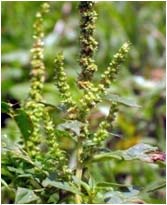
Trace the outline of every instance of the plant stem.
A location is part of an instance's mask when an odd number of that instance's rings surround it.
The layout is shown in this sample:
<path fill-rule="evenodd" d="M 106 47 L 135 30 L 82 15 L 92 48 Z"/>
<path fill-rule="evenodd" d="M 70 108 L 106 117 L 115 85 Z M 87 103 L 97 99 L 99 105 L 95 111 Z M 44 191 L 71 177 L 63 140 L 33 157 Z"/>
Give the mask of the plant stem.
<path fill-rule="evenodd" d="M 83 149 L 82 144 L 80 139 L 78 140 L 77 153 L 77 160 L 76 175 L 77 179 L 79 179 L 79 181 L 82 179 L 82 172 L 83 172 L 82 168 L 81 155 L 83 151 Z M 82 203 L 82 199 L 80 195 L 76 194 L 75 197 L 76 204 L 80 204 Z M 79 191 L 81 190 L 81 187 L 79 182 L 78 187 Z"/>

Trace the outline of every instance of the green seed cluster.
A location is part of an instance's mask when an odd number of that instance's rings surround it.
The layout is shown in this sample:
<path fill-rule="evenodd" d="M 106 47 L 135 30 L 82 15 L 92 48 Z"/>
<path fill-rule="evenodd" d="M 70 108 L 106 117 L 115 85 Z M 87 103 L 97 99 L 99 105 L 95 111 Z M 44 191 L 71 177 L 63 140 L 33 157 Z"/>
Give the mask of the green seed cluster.
<path fill-rule="evenodd" d="M 99 144 L 98 145 L 102 143 L 108 136 L 108 131 L 107 130 L 108 126 L 108 122 L 104 121 L 102 121 L 99 126 L 99 128 L 95 134 L 94 135 L 93 142 L 97 144 L 95 145 Z"/>
<path fill-rule="evenodd" d="M 36 157 L 40 152 L 39 144 L 41 137 L 42 133 L 41 132 L 41 125 L 42 121 L 41 119 L 43 115 L 44 105 L 37 103 L 34 101 L 31 100 L 27 102 L 25 108 L 28 115 L 29 115 L 33 125 L 33 133 L 31 135 L 31 139 L 28 140 L 27 144 L 27 148 L 29 151 L 32 157 Z"/>
<path fill-rule="evenodd" d="M 47 159 L 47 163 L 45 163 L 45 169 L 47 170 L 54 171 L 55 169 L 60 170 L 62 172 L 59 177 L 61 177 L 61 175 L 68 178 L 68 180 L 71 176 L 71 170 L 68 168 L 67 163 L 67 158 L 64 151 L 60 149 L 59 145 L 57 142 L 57 138 L 55 134 L 55 129 L 54 124 L 50 116 L 47 111 L 46 111 L 44 115 L 43 116 L 44 127 L 46 134 L 47 138 L 46 139 L 47 145 L 48 143 L 49 150 L 45 155 L 45 159 Z"/>
<path fill-rule="evenodd" d="M 92 107 L 93 107 L 102 100 L 101 99 L 101 98 L 98 91 L 98 88 L 94 86 L 90 81 L 87 85 L 87 88 L 85 88 L 85 93 L 83 97 L 83 98 L 80 99 L 80 104 L 79 102 L 80 108 L 80 112 L 85 114 L 86 115 Z"/>
<path fill-rule="evenodd" d="M 45 107 L 46 106 L 39 101 L 43 100 L 42 94 L 45 78 L 45 67 L 43 61 L 44 55 L 43 57 L 44 48 L 43 39 L 44 35 L 43 22 L 43 15 L 48 12 L 49 6 L 47 3 L 43 3 L 40 12 L 38 12 L 36 16 L 36 20 L 34 24 L 34 33 L 33 37 L 35 41 L 32 50 L 31 49 L 32 54 L 32 58 L 31 62 L 32 66 L 32 70 L 31 75 L 32 73 L 31 87 L 29 95 L 29 100 L 25 103 L 25 108 L 30 117 L 33 124 L 33 132 L 30 139 L 27 143 L 27 145 L 30 155 L 37 160 L 42 164 L 44 170 L 51 172 L 51 171 L 60 170 L 59 174 L 67 178 L 68 180 L 71 176 L 71 171 L 67 165 L 67 158 L 64 152 L 60 148 L 56 138 L 54 124 L 48 112 Z M 60 83 L 67 77 L 63 74 L 60 79 L 61 79 L 59 86 L 60 90 L 65 94 L 65 98 L 67 97 L 66 92 L 66 87 L 63 85 L 61 88 Z M 45 148 L 41 148 L 41 141 L 45 141 Z M 61 61 L 62 59 L 60 55 Z M 68 90 L 69 90 L 68 84 Z"/>
<path fill-rule="evenodd" d="M 41 7 L 40 11 L 36 13 L 36 18 L 35 22 L 33 26 L 34 30 L 34 34 L 33 36 L 34 40 L 34 44 L 32 50 L 31 48 L 32 58 L 31 62 L 32 68 L 32 78 L 30 94 L 31 99 L 38 102 L 42 99 L 41 91 L 42 93 L 43 86 L 45 79 L 45 66 L 43 62 L 44 55 L 43 57 L 44 46 L 43 39 L 44 35 L 43 22 L 43 15 L 49 11 L 49 4 L 45 3 L 41 6 Z"/>
<path fill-rule="evenodd" d="M 80 133 L 78 137 L 78 142 L 81 143 L 81 149 L 84 142 L 85 138 L 90 138 L 86 140 L 93 142 L 96 145 L 92 148 L 95 149 L 102 144 L 109 135 L 112 128 L 112 124 L 115 120 L 118 109 L 117 103 L 112 102 L 108 116 L 100 124 L 95 134 L 89 130 L 89 123 L 87 120 L 87 113 L 97 104 L 103 100 L 103 96 L 107 91 L 107 89 L 113 81 L 115 81 L 118 73 L 120 64 L 125 61 L 129 48 L 129 43 L 125 43 L 114 56 L 112 61 L 101 77 L 101 82 L 96 86 L 92 81 L 94 72 L 98 70 L 93 57 L 94 52 L 97 48 L 97 43 L 94 38 L 95 22 L 97 18 L 97 15 L 94 9 L 94 2 L 88 1 L 84 2 L 80 1 L 79 8 L 81 17 L 80 22 L 80 44 L 81 48 L 80 53 L 80 60 L 79 62 L 82 70 L 78 78 L 78 84 L 80 89 L 83 89 L 83 95 L 77 104 L 73 101 L 64 67 L 64 58 L 62 53 L 59 53 L 54 60 L 55 74 L 55 83 L 62 99 L 60 104 L 67 106 L 67 117 L 72 120 L 78 120 L 83 123 L 83 127 L 80 128 Z M 65 152 L 60 147 L 57 141 L 57 137 L 55 134 L 54 124 L 44 104 L 41 103 L 42 99 L 42 94 L 45 78 L 45 66 L 43 62 L 43 52 L 44 48 L 43 41 L 44 34 L 43 29 L 43 16 L 48 10 L 48 4 L 44 3 L 41 8 L 40 12 L 37 13 L 34 28 L 34 33 L 33 37 L 35 41 L 32 50 L 32 59 L 31 63 L 32 67 L 32 75 L 31 88 L 28 100 L 25 107 L 32 121 L 34 129 L 31 138 L 27 144 L 28 148 L 31 152 L 30 154 L 43 165 L 43 169 L 50 172 L 58 170 L 58 177 L 62 179 L 70 180 L 72 175 L 71 170 L 67 167 L 68 160 Z M 41 138 L 47 143 L 47 151 L 42 150 L 40 146 Z M 82 164 L 84 157 L 84 151 L 88 149 L 85 146 L 80 155 L 80 163 Z M 87 156 L 90 157 L 92 150 L 88 150 Z"/>
<path fill-rule="evenodd" d="M 39 103 L 42 99 L 42 92 L 45 79 L 45 66 L 43 62 L 44 55 L 43 57 L 44 46 L 43 39 L 44 35 L 43 22 L 43 18 L 44 14 L 48 12 L 49 8 L 49 6 L 47 3 L 43 3 L 41 7 L 39 12 L 37 12 L 35 22 L 33 26 L 34 30 L 34 36 L 33 34 L 34 42 L 32 50 L 31 48 L 32 58 L 31 63 L 32 67 L 31 76 L 32 74 L 31 83 L 31 87 L 29 95 L 29 100 L 25 103 L 25 108 L 30 117 L 33 124 L 33 132 L 30 141 L 27 142 L 27 146 L 30 151 L 31 149 L 31 155 L 34 157 L 38 155 L 36 154 L 40 152 L 40 150 L 38 144 L 39 144 L 41 136 L 41 119 L 43 115 L 44 109 L 44 105 L 40 103 Z"/>
<path fill-rule="evenodd" d="M 118 53 L 115 54 L 112 61 L 109 65 L 107 69 L 101 77 L 102 77 L 101 84 L 102 84 L 100 89 L 103 90 L 105 89 L 103 88 L 106 88 L 110 86 L 111 82 L 115 81 L 118 73 L 120 64 L 124 62 L 125 60 L 130 47 L 130 44 L 126 42 L 127 43 L 124 43 L 122 47 L 119 49 Z"/>
<path fill-rule="evenodd" d="M 80 65 L 82 69 L 82 70 L 79 76 L 79 81 L 89 81 L 92 79 L 93 75 L 94 72 L 97 71 L 97 67 L 93 58 L 92 59 L 95 50 L 97 49 L 97 44 L 98 44 L 94 38 L 95 24 L 95 22 L 97 18 L 97 14 L 95 10 L 94 9 L 94 4 L 96 3 L 89 1 L 81 1 L 79 5 L 79 9 L 81 17 L 80 22 L 80 49 L 81 47 L 80 56 Z M 82 88 L 84 87 L 79 86 Z"/>
<path fill-rule="evenodd" d="M 62 103 L 67 105 L 70 106 L 74 105 L 74 101 L 73 103 L 71 95 L 70 91 L 70 88 L 67 82 L 67 77 L 65 72 L 64 71 L 64 65 L 63 60 L 64 62 L 64 58 L 62 54 L 63 53 L 59 53 L 56 57 L 54 61 L 55 67 L 55 83 L 63 100 L 62 99 Z"/>
<path fill-rule="evenodd" d="M 107 117 L 107 121 L 109 124 L 108 131 L 111 131 L 112 129 L 112 124 L 116 118 L 118 110 L 118 103 L 116 102 L 112 102 L 110 106 L 110 109 L 109 113 Z"/>
<path fill-rule="evenodd" d="M 83 97 L 80 101 L 80 107 L 81 117 L 82 117 L 88 113 L 90 109 L 96 105 L 98 103 L 102 101 L 102 97 L 106 92 L 106 88 L 108 88 L 112 82 L 116 80 L 117 72 L 118 74 L 120 64 L 125 61 L 127 54 L 128 53 L 130 44 L 128 43 L 124 43 L 123 45 L 118 52 L 118 53 L 115 54 L 113 59 L 111 63 L 109 65 L 107 69 L 102 76 L 101 82 L 98 86 L 94 86 L 94 84 L 90 82 L 80 82 L 80 85 L 83 89 L 84 87 L 85 92 Z"/>
<path fill-rule="evenodd" d="M 104 141 L 109 135 L 109 133 L 112 129 L 112 124 L 114 121 L 116 117 L 116 115 L 118 111 L 118 107 L 116 102 L 112 102 L 109 113 L 106 119 L 100 123 L 99 128 L 95 134 L 94 135 L 93 142 L 97 145 L 99 145 L 104 142 Z"/>

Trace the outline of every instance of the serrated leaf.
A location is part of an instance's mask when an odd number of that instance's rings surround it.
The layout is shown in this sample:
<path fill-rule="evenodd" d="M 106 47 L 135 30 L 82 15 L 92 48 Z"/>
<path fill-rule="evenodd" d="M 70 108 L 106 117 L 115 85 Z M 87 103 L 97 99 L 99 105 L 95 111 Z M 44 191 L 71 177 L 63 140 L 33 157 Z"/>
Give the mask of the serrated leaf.
<path fill-rule="evenodd" d="M 45 178 L 47 179 L 43 180 L 42 185 L 45 187 L 56 187 L 56 188 L 71 192 L 72 193 L 77 194 L 81 194 L 79 190 L 78 189 L 67 182 L 57 182 L 49 179 L 49 178 Z"/>
<path fill-rule="evenodd" d="M 11 110 L 11 105 L 10 104 L 5 102 L 1 102 L 1 112 L 4 113 L 10 114 Z"/>
<path fill-rule="evenodd" d="M 33 130 L 33 126 L 31 121 L 28 115 L 24 110 L 20 109 L 19 108 L 16 112 L 16 116 L 15 114 L 14 118 L 23 136 L 25 141 L 27 141 L 29 138 Z"/>
<path fill-rule="evenodd" d="M 70 130 L 78 136 L 80 135 L 81 128 L 83 125 L 83 123 L 79 121 L 75 120 L 72 120 L 68 121 L 59 125 L 58 128 L 58 129 L 63 130 Z"/>
<path fill-rule="evenodd" d="M 110 101 L 114 102 L 112 101 L 120 103 L 126 106 L 138 108 L 140 108 L 142 107 L 138 105 L 134 102 L 130 100 L 119 96 L 119 95 L 109 93 L 103 98 L 106 100 L 110 102 Z"/>
<path fill-rule="evenodd" d="M 28 203 L 37 201 L 39 198 L 32 190 L 25 188 L 19 187 L 17 190 L 16 194 L 15 203 L 16 204 L 28 204 Z"/>

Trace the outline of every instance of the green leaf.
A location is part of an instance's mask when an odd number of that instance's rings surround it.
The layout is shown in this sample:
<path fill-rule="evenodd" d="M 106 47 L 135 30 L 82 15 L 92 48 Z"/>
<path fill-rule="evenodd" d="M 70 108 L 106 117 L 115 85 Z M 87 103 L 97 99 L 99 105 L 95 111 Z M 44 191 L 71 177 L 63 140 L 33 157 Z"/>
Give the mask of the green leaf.
<path fill-rule="evenodd" d="M 102 188 L 106 188 L 119 187 L 126 187 L 129 185 L 115 183 L 107 182 L 100 182 L 96 184 L 96 187 Z"/>
<path fill-rule="evenodd" d="M 59 194 L 57 193 L 52 194 L 49 198 L 48 203 L 51 204 L 57 204 L 57 203 L 59 199 Z"/>
<path fill-rule="evenodd" d="M 94 156 L 93 157 L 92 162 L 94 162 L 106 160 L 112 159 L 125 160 L 139 160 L 147 162 L 153 162 L 151 158 L 151 157 L 150 153 L 155 151 L 159 148 L 146 144 L 142 143 L 135 145 L 126 150 L 119 150 L 111 152 L 106 153 L 98 154 Z"/>
<path fill-rule="evenodd" d="M 33 126 L 31 121 L 28 115 L 24 110 L 19 109 L 16 111 L 16 115 L 14 117 L 15 120 L 25 140 L 26 141 L 27 141 L 31 134 L 33 130 Z"/>
<path fill-rule="evenodd" d="M 24 173 L 23 169 L 19 168 L 11 167 L 12 166 L 7 166 L 7 169 L 11 172 L 13 172 L 17 174 L 23 174 Z"/>
<path fill-rule="evenodd" d="M 88 194 L 90 191 L 90 186 L 85 182 L 79 179 L 75 176 L 72 177 L 74 182 L 76 185 L 80 184 L 87 192 Z"/>
<path fill-rule="evenodd" d="M 28 203 L 37 201 L 39 198 L 32 190 L 25 188 L 19 187 L 17 190 L 16 194 L 15 203 L 16 204 L 28 204 Z"/>
<path fill-rule="evenodd" d="M 34 162 L 33 162 L 26 152 L 21 148 L 19 146 L 15 146 L 14 148 L 13 146 L 13 149 L 4 148 L 4 152 L 7 152 L 12 158 L 13 159 L 20 159 L 28 163 L 29 164 L 33 165 L 34 166 L 35 166 Z"/>
<path fill-rule="evenodd" d="M 11 112 L 11 105 L 10 104 L 5 102 L 1 102 L 1 112 L 4 113 L 10 114 Z"/>
<path fill-rule="evenodd" d="M 1 178 L 1 183 L 3 186 L 9 190 L 10 188 L 4 179 Z"/>
<path fill-rule="evenodd" d="M 142 107 L 136 104 L 137 103 L 130 101 L 132 100 L 126 99 L 115 94 L 108 93 L 104 98 L 106 100 L 110 102 L 114 102 L 112 101 L 120 103 L 126 106 L 140 108 Z"/>
<path fill-rule="evenodd" d="M 166 181 L 164 178 L 164 180 L 153 182 L 147 185 L 142 191 L 144 193 L 146 193 L 147 191 L 147 193 L 156 191 L 165 187 L 166 187 Z"/>
<path fill-rule="evenodd" d="M 92 162 L 102 161 L 107 160 L 113 159 L 122 160 L 122 157 L 118 155 L 120 154 L 117 152 L 107 152 L 109 153 L 104 153 L 95 155 L 92 160 Z"/>
<path fill-rule="evenodd" d="M 104 197 L 104 201 L 108 204 L 125 204 L 129 203 L 129 204 L 133 202 L 131 201 L 138 200 L 138 196 L 139 192 L 138 190 L 134 189 L 131 187 L 127 188 L 130 189 L 126 192 L 114 191 L 110 191 L 105 194 Z"/>
<path fill-rule="evenodd" d="M 58 128 L 58 129 L 63 130 L 70 130 L 78 136 L 80 135 L 80 131 L 82 126 L 83 126 L 83 123 L 79 121 L 75 120 L 70 120 L 66 122 L 59 125 Z"/>
<path fill-rule="evenodd" d="M 77 194 L 81 194 L 79 190 L 73 185 L 68 183 L 69 182 L 58 182 L 51 180 L 48 178 L 46 178 L 42 183 L 42 185 L 45 187 L 49 187 L 47 186 L 52 187 L 56 187 L 56 188 L 71 192 L 72 193 Z"/>
<path fill-rule="evenodd" d="M 142 143 L 135 145 L 132 147 L 124 151 L 122 151 L 122 156 L 124 160 L 130 160 L 137 159 L 143 161 L 152 162 L 152 160 L 150 158 L 149 153 L 158 150 L 158 148 L 156 147 L 154 147 L 150 145 Z"/>

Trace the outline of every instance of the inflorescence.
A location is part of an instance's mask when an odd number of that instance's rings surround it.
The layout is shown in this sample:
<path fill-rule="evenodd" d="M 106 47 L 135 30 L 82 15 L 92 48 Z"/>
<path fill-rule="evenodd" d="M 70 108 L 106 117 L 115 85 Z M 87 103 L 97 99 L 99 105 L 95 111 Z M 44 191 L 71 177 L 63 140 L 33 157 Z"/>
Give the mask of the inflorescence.
<path fill-rule="evenodd" d="M 59 173 L 62 173 L 62 176 L 66 176 L 69 179 L 71 172 L 67 165 L 68 161 L 65 152 L 61 150 L 55 134 L 55 127 L 52 119 L 45 106 L 42 102 L 43 98 L 42 94 L 45 80 L 45 74 L 46 72 L 44 62 L 43 63 L 44 57 L 43 53 L 44 51 L 44 44 L 43 40 L 44 36 L 43 19 L 44 15 L 49 11 L 49 3 L 43 3 L 40 10 L 36 15 L 36 19 L 33 27 L 34 29 L 34 34 L 33 36 L 34 40 L 34 44 L 32 50 L 31 48 L 32 58 L 31 62 L 32 68 L 31 74 L 32 78 L 31 83 L 31 88 L 29 94 L 29 98 L 25 105 L 25 109 L 31 120 L 33 125 L 33 132 L 30 139 L 27 143 L 27 149 L 30 155 L 35 159 L 42 162 L 43 169 L 48 171 L 59 170 Z M 47 147 L 43 150 L 41 144 L 45 143 Z"/>
<path fill-rule="evenodd" d="M 79 120 L 83 125 L 80 132 L 80 136 L 78 138 L 81 142 L 85 139 L 88 139 L 97 146 L 101 145 L 109 135 L 112 129 L 112 124 L 115 120 L 118 109 L 117 103 L 113 101 L 110 106 L 110 110 L 108 115 L 99 125 L 99 127 L 95 133 L 91 133 L 87 119 L 88 112 L 99 103 L 103 101 L 103 97 L 107 92 L 107 88 L 117 79 L 117 75 L 119 71 L 119 67 L 126 59 L 130 44 L 126 42 L 113 57 L 113 59 L 107 68 L 101 76 L 100 84 L 96 85 L 93 82 L 93 75 L 96 70 L 97 72 L 97 66 L 93 57 L 94 53 L 97 48 L 97 43 L 94 38 L 95 26 L 95 22 L 97 18 L 97 14 L 95 10 L 95 3 L 91 1 L 79 2 L 80 20 L 80 54 L 79 63 L 81 68 L 81 72 L 78 77 L 78 88 L 83 90 L 83 94 L 78 103 L 73 100 L 65 71 L 64 70 L 64 58 L 62 53 L 58 53 L 54 61 L 55 75 L 55 83 L 61 97 L 61 105 L 67 107 L 68 120 Z M 44 169 L 49 167 L 50 171 L 55 169 L 59 169 L 63 175 L 70 176 L 71 172 L 67 166 L 68 162 L 65 152 L 61 150 L 55 134 L 55 125 L 49 113 L 45 107 L 46 106 L 40 102 L 44 99 L 42 95 L 45 78 L 45 66 L 43 62 L 43 54 L 44 46 L 43 39 L 44 35 L 43 26 L 43 15 L 48 12 L 49 8 L 48 4 L 44 3 L 41 8 L 41 10 L 37 13 L 34 28 L 34 33 L 33 37 L 35 41 L 32 50 L 32 58 L 31 62 L 32 66 L 32 73 L 31 87 L 29 95 L 29 99 L 26 103 L 25 108 L 30 117 L 34 128 L 31 138 L 26 145 L 32 157 L 39 160 L 45 160 L 46 161 Z M 43 154 L 40 149 L 40 143 L 42 139 L 48 145 L 48 152 Z M 46 131 L 43 134 L 41 127 Z"/>

